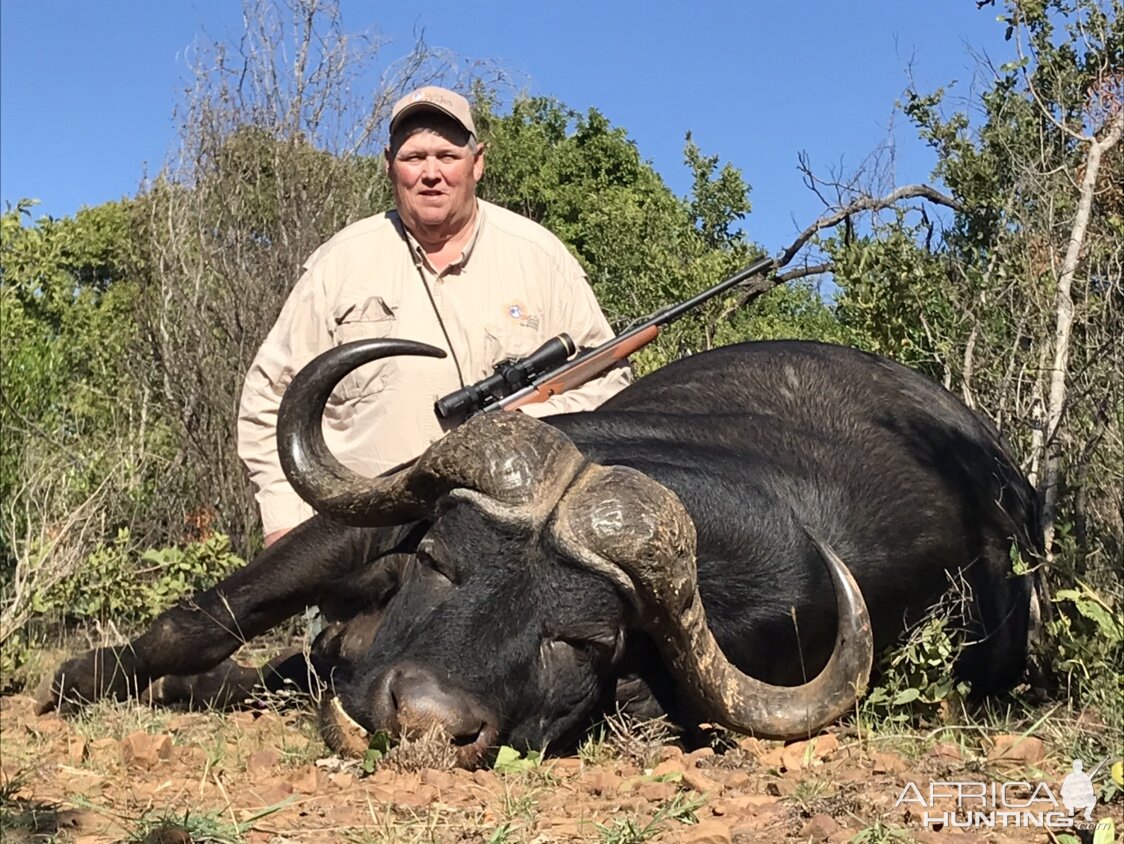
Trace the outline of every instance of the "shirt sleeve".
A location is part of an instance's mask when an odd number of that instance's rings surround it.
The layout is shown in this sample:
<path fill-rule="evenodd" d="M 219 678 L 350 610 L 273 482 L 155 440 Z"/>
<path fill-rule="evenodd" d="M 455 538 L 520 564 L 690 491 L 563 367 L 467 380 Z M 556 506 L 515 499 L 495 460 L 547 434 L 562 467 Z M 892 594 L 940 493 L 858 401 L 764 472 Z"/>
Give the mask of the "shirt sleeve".
<path fill-rule="evenodd" d="M 307 270 L 292 291 L 277 320 L 257 354 L 244 381 L 237 422 L 238 453 L 246 466 L 255 488 L 265 534 L 294 527 L 314 515 L 312 508 L 300 498 L 288 483 L 280 466 L 276 436 L 278 411 L 282 396 L 294 374 L 318 353 L 332 345 L 327 330 L 324 295 L 311 270 Z"/>
<path fill-rule="evenodd" d="M 547 333 L 552 336 L 562 332 L 568 333 L 579 348 L 593 348 L 614 337 L 613 332 L 598 303 L 584 272 L 574 258 L 566 252 L 566 259 L 551 298 L 552 305 L 550 317 L 551 327 Z M 631 368 L 625 363 L 619 363 L 582 386 L 553 397 L 544 402 L 525 405 L 520 409 L 528 415 L 536 417 L 595 409 L 625 387 L 631 382 Z"/>

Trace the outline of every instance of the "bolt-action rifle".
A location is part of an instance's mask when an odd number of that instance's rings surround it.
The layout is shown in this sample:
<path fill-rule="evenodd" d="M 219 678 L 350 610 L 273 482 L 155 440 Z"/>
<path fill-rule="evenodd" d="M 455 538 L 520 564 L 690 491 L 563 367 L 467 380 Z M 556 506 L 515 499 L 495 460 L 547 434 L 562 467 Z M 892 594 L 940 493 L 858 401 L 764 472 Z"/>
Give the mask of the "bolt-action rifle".
<path fill-rule="evenodd" d="M 774 259 L 761 258 L 729 278 L 685 301 L 662 309 L 597 347 L 579 352 L 568 334 L 556 335 L 527 357 L 498 364 L 492 375 L 438 399 L 435 404 L 435 413 L 442 419 L 461 420 L 477 413 L 516 409 L 525 405 L 540 402 L 584 384 L 654 340 L 664 328 L 704 302 L 757 275 L 773 268 Z"/>

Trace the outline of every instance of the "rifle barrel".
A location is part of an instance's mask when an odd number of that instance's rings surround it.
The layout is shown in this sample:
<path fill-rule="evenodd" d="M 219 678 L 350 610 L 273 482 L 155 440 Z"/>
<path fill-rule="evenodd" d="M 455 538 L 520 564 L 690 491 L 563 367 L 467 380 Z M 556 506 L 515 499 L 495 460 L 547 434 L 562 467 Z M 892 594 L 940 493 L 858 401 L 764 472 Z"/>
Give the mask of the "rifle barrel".
<path fill-rule="evenodd" d="M 771 257 L 764 257 L 756 261 L 729 278 L 703 291 L 690 299 L 657 313 L 651 321 L 655 321 L 662 325 L 666 325 L 711 298 L 745 281 L 751 277 L 769 269 L 775 263 Z"/>
<path fill-rule="evenodd" d="M 552 381 L 561 384 L 567 373 L 581 372 L 587 379 L 608 368 L 625 355 L 613 355 L 613 350 L 642 333 L 649 334 L 635 346 L 639 348 L 655 339 L 661 329 L 709 299 L 745 281 L 751 277 L 772 268 L 775 262 L 772 258 L 766 257 L 757 260 L 732 276 L 685 301 L 658 312 L 634 327 L 625 331 L 596 347 L 578 355 L 567 363 L 533 380 L 530 385 L 515 392 L 495 403 L 484 408 L 485 412 L 513 409 L 530 402 L 542 400 L 548 396 L 532 398 L 543 386 Z M 596 365 L 593 359 L 599 359 Z"/>

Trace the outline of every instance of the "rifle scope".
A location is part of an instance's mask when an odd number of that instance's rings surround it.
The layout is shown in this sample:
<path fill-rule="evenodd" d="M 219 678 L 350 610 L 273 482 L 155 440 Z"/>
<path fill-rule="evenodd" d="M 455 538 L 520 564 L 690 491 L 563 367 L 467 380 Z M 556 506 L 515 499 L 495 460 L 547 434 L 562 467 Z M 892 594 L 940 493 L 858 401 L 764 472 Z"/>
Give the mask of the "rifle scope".
<path fill-rule="evenodd" d="M 562 333 L 550 339 L 528 356 L 520 359 L 498 363 L 493 374 L 473 384 L 464 387 L 437 400 L 434 406 L 435 412 L 440 419 L 456 419 L 468 416 L 520 389 L 530 386 L 534 379 L 564 363 L 576 350 L 576 345 L 568 334 Z"/>

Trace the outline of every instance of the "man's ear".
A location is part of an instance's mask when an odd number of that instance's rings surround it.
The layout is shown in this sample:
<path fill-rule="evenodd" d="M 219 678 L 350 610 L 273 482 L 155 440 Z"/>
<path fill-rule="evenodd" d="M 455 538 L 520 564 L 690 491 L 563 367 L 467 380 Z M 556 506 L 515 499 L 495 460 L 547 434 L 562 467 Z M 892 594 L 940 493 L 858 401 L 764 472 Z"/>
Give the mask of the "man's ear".
<path fill-rule="evenodd" d="M 393 160 L 393 154 L 390 146 L 388 144 L 384 149 L 384 154 L 386 173 L 389 177 L 392 162 Z"/>
<path fill-rule="evenodd" d="M 474 171 L 474 176 L 477 182 L 483 177 L 485 170 L 485 154 L 487 149 L 487 145 L 483 143 L 479 143 L 475 154 Z"/>

